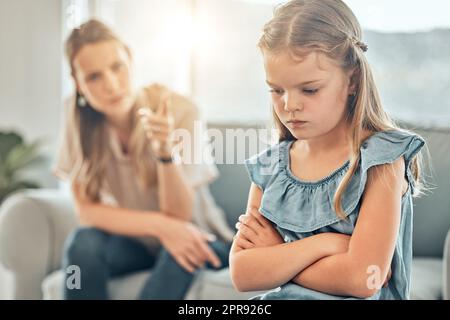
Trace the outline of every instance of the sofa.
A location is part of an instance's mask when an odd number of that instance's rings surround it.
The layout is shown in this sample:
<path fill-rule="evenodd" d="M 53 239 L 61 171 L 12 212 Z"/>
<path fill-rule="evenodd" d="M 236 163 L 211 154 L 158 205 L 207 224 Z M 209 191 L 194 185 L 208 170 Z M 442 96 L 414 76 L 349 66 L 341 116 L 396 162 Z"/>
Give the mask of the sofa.
<path fill-rule="evenodd" d="M 0 208 L 0 262 L 13 276 L 11 295 L 13 299 L 61 299 L 64 271 L 60 270 L 63 244 L 69 233 L 78 225 L 69 193 L 59 190 L 42 189 L 21 191 L 8 198 Z M 425 196 L 414 200 L 414 226 L 413 245 L 414 255 L 412 273 L 411 299 L 450 299 L 450 133 L 450 126 L 446 127 L 424 126 L 419 127 L 409 124 L 403 124 L 425 138 L 429 148 L 431 168 L 426 168 L 425 172 L 432 188 Z M 226 212 L 229 225 L 234 226 L 238 216 L 244 212 L 250 182 L 243 164 L 217 164 L 221 175 L 211 186 L 211 191 L 217 202 Z M 247 299 L 259 292 L 240 293 L 233 288 L 228 269 L 217 271 L 202 270 L 198 274 L 185 299 Z M 151 276 L 151 271 L 142 271 L 111 280 L 108 285 L 113 299 L 135 299 L 146 278 Z M 214 124 L 209 127 L 224 133 L 228 129 L 238 129 L 234 126 Z M 239 126 L 240 130 L 237 135 L 245 135 L 250 126 Z M 229 152 L 230 144 L 226 144 L 224 153 Z"/>

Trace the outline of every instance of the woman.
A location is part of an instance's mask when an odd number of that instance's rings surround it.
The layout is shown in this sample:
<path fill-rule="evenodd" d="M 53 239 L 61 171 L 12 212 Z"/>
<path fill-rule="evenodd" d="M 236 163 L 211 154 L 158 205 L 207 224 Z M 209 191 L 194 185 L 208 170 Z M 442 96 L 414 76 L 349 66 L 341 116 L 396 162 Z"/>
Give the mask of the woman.
<path fill-rule="evenodd" d="M 177 162 L 184 150 L 177 154 L 178 148 L 170 138 L 176 129 L 183 129 L 193 134 L 194 122 L 198 120 L 197 108 L 188 100 L 159 85 L 153 85 L 134 91 L 131 82 L 131 53 L 127 46 L 104 24 L 95 20 L 91 20 L 72 31 L 66 43 L 66 51 L 76 88 L 76 97 L 69 107 L 64 138 L 55 170 L 55 174 L 70 181 L 76 209 L 81 226 L 70 235 L 65 243 L 63 267 L 75 265 L 81 269 L 81 289 L 64 289 L 65 299 L 108 299 L 107 281 L 111 278 L 135 271 L 152 268 L 152 273 L 138 296 L 142 299 L 182 299 L 190 287 L 196 271 L 204 266 L 219 269 L 227 266 L 228 254 L 233 233 L 227 226 L 222 211 L 215 205 L 207 187 L 208 183 L 217 176 L 217 169 L 212 165 L 183 163 Z M 199 144 L 194 144 L 191 151 L 198 152 Z"/>

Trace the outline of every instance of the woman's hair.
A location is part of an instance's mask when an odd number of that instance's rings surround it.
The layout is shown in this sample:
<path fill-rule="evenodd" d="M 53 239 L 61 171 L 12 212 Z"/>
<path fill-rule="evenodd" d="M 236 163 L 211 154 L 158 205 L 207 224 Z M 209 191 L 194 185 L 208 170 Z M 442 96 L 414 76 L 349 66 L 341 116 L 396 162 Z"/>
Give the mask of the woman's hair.
<path fill-rule="evenodd" d="M 387 130 L 404 130 L 399 128 L 383 109 L 377 88 L 367 59 L 364 53 L 368 48 L 362 41 L 362 31 L 357 19 L 349 7 L 342 0 L 293 0 L 276 8 L 272 20 L 265 25 L 258 45 L 262 51 L 274 54 L 287 51 L 295 57 L 304 57 L 313 51 L 322 53 L 339 65 L 345 72 L 354 70 L 351 82 L 356 85 L 356 94 L 349 98 L 345 116 L 350 128 L 349 135 L 352 147 L 351 152 L 350 167 L 340 184 L 335 194 L 334 207 L 338 216 L 342 218 L 346 216 L 342 208 L 342 197 L 358 167 L 360 156 L 359 152 L 362 142 L 364 130 L 374 133 Z M 412 172 L 417 186 L 415 195 L 420 194 L 421 186 L 420 180 L 421 166 L 421 157 L 419 153 L 412 161 Z M 283 125 L 273 109 L 275 124 L 279 132 L 279 141 L 295 139 L 288 129 Z"/>
<path fill-rule="evenodd" d="M 100 191 L 103 185 L 108 156 L 107 149 L 108 138 L 105 124 L 106 120 L 105 115 L 97 111 L 87 102 L 80 106 L 80 93 L 76 91 L 76 96 L 70 110 L 68 128 L 75 131 L 74 135 L 80 154 L 76 160 L 77 165 L 71 177 L 79 184 L 81 195 L 92 201 L 100 201 Z M 72 31 L 65 44 L 66 55 L 71 68 L 71 75 L 75 80 L 76 74 L 73 62 L 77 55 L 84 46 L 106 41 L 114 41 L 121 45 L 131 59 L 131 52 L 127 46 L 108 26 L 97 20 L 90 20 Z M 136 110 L 140 104 L 140 98 L 149 98 L 141 95 L 137 99 L 132 111 L 136 116 L 132 116 L 132 132 L 130 140 L 129 151 L 133 165 L 143 185 L 148 185 L 150 181 L 150 170 L 153 166 L 149 159 L 145 134 L 138 120 Z"/>

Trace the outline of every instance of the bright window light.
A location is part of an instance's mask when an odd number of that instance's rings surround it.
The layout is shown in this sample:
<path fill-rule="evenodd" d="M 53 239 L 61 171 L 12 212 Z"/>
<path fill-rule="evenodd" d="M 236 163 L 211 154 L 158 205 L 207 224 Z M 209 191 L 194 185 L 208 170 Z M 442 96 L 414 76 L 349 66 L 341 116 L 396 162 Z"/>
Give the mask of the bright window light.
<path fill-rule="evenodd" d="M 450 1 L 446 0 L 393 0 L 344 0 L 345 3 L 352 9 L 359 20 L 363 28 L 376 31 L 389 32 L 405 32 L 428 31 L 435 28 L 446 28 L 450 27 L 450 20 L 449 16 L 450 8 Z M 246 2 L 276 5 L 287 1 L 273 0 L 240 0 Z"/>

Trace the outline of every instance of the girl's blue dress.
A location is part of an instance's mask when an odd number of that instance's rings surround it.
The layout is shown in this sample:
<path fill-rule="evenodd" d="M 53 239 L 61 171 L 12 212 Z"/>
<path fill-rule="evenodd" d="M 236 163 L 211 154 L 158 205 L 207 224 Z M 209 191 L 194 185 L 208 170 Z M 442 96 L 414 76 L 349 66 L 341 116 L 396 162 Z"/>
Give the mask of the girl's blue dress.
<path fill-rule="evenodd" d="M 355 227 L 366 183 L 368 170 L 374 166 L 391 163 L 403 156 L 405 160 L 406 169 L 405 176 L 409 185 L 408 191 L 402 197 L 400 228 L 391 266 L 392 270 L 392 276 L 387 287 L 380 290 L 371 299 L 409 299 L 412 253 L 412 231 L 413 213 L 412 196 L 415 185 L 411 169 L 411 159 L 418 153 L 425 143 L 420 136 L 396 130 L 375 133 L 362 144 L 360 151 L 360 162 L 356 172 L 343 196 L 342 206 L 347 216 L 347 221 L 340 220 L 336 215 L 333 205 L 333 201 L 336 190 L 342 178 L 349 168 L 349 161 L 328 176 L 316 182 L 309 182 L 301 181 L 293 175 L 290 169 L 289 150 L 294 141 L 283 141 L 255 156 L 245 161 L 246 166 L 252 182 L 259 186 L 263 191 L 260 209 L 261 214 L 273 223 L 286 242 L 298 240 L 321 232 L 335 232 L 351 235 Z M 290 282 L 280 287 L 253 298 L 260 299 L 356 299 L 352 297 L 335 296 L 308 289 Z"/>

